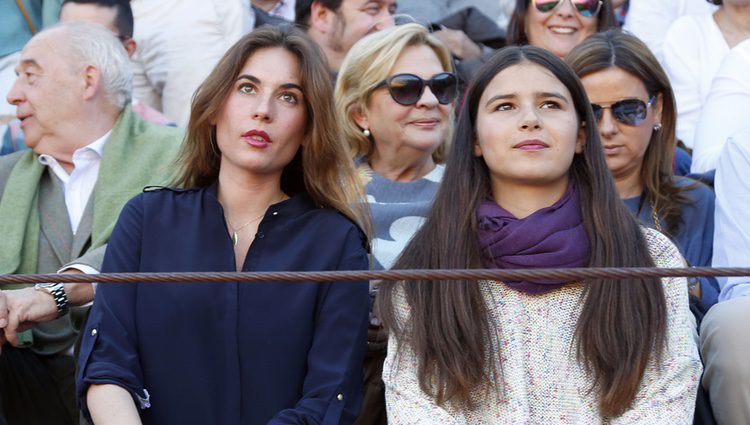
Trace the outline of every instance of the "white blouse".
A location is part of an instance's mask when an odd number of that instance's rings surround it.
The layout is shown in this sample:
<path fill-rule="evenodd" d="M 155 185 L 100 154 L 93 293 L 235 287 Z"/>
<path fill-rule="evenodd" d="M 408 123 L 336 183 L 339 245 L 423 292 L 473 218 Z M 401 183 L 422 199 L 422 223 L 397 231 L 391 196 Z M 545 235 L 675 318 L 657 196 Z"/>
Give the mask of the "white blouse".
<path fill-rule="evenodd" d="M 694 145 L 694 135 L 702 107 L 710 93 L 712 81 L 718 70 L 723 59 L 729 51 L 729 47 L 714 19 L 713 13 L 699 16 L 684 16 L 674 22 L 667 33 L 663 47 L 663 65 L 668 75 L 676 98 L 678 118 L 677 123 L 677 137 L 691 149 Z"/>

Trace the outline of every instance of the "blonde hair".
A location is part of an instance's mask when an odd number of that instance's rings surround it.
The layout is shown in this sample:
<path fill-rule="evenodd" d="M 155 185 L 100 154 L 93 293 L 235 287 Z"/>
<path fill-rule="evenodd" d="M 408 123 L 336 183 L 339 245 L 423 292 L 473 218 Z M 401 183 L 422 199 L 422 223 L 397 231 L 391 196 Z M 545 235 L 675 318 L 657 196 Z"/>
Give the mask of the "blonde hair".
<path fill-rule="evenodd" d="M 450 52 L 441 41 L 424 27 L 415 23 L 409 23 L 374 33 L 360 40 L 350 49 L 341 66 L 336 84 L 335 92 L 336 110 L 341 121 L 345 139 L 349 144 L 353 157 L 369 157 L 373 149 L 370 139 L 362 134 L 362 129 L 354 122 L 353 113 L 359 111 L 365 111 L 371 95 L 383 80 L 388 77 L 400 55 L 409 46 L 426 45 L 434 51 L 444 69 L 448 72 L 453 72 L 453 64 Z M 447 157 L 453 129 L 453 120 L 451 116 L 445 138 L 431 155 L 436 163 L 443 163 Z"/>
<path fill-rule="evenodd" d="M 176 184 L 185 187 L 206 187 L 218 179 L 220 161 L 219 150 L 216 140 L 216 127 L 212 123 L 221 111 L 232 85 L 249 57 L 260 49 L 276 47 L 286 49 L 298 59 L 300 66 L 300 82 L 303 89 L 308 118 L 306 126 L 307 142 L 284 169 L 281 178 L 281 188 L 289 196 L 306 191 L 317 205 L 337 210 L 354 222 L 369 236 L 371 232 L 371 225 L 362 185 L 341 135 L 333 103 L 332 88 L 327 66 L 323 54 L 317 45 L 302 31 L 290 25 L 281 25 L 276 27 L 264 26 L 246 35 L 230 48 L 196 92 L 193 98 L 186 140 L 177 159 L 180 169 Z"/>

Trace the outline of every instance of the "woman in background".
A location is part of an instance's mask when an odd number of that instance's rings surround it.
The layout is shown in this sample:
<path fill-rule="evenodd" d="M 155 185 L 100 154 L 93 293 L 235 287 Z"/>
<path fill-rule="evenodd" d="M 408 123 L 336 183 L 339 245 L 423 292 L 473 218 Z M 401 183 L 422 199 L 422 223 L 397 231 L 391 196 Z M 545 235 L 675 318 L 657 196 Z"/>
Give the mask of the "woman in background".
<path fill-rule="evenodd" d="M 605 31 L 618 26 L 611 0 L 517 0 L 515 10 L 511 18 L 508 30 L 508 45 L 529 44 L 543 48 L 562 58 L 569 54 L 570 50 L 590 35 L 600 31 Z"/>
<path fill-rule="evenodd" d="M 406 24 L 372 34 L 355 44 L 344 60 L 338 76 L 335 94 L 337 108 L 347 140 L 364 181 L 375 232 L 373 241 L 372 264 L 375 269 L 389 269 L 421 225 L 431 206 L 442 176 L 453 125 L 453 103 L 457 96 L 457 79 L 453 71 L 450 53 L 442 42 L 421 25 Z M 359 424 L 385 423 L 383 388 L 380 375 L 385 354 L 386 336 L 376 318 L 372 317 L 368 334 L 368 353 L 365 364 L 366 398 Z M 374 284 L 370 293 L 374 300 L 376 289 Z"/>
<path fill-rule="evenodd" d="M 608 167 L 612 174 L 619 194 L 626 205 L 644 224 L 665 234 L 673 240 L 691 266 L 711 266 L 714 225 L 714 193 L 709 187 L 686 177 L 674 176 L 673 167 L 676 144 L 676 108 L 669 79 L 657 60 L 645 44 L 635 36 L 616 30 L 594 35 L 573 49 L 566 60 L 582 81 L 592 106 Z M 703 278 L 699 287 L 694 292 L 702 301 L 701 309 L 703 313 L 718 300 L 718 284 L 715 278 Z"/>

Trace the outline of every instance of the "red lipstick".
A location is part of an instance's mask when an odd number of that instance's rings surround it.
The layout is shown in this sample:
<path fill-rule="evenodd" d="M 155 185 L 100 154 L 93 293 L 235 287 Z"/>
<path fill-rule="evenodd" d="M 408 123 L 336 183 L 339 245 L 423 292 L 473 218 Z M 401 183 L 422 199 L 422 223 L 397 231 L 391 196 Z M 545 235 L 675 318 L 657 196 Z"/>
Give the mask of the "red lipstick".
<path fill-rule="evenodd" d="M 259 130 L 250 130 L 243 134 L 242 136 L 246 143 L 253 147 L 258 148 L 265 148 L 273 142 L 266 132 Z"/>

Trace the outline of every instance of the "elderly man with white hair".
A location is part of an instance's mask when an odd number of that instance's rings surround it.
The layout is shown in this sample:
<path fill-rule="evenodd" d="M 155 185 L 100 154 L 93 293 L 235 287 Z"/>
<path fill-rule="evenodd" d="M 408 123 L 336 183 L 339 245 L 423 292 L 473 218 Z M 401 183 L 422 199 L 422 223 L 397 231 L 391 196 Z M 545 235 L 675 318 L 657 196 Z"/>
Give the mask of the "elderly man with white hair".
<path fill-rule="evenodd" d="M 104 27 L 89 23 L 66 23 L 40 32 L 30 40 L 23 50 L 16 68 L 18 76 L 6 99 L 15 107 L 30 150 L 0 157 L 0 274 L 55 273 L 97 273 L 102 261 L 108 238 L 123 205 L 146 186 L 167 183 L 170 167 L 183 137 L 181 130 L 150 124 L 137 117 L 130 108 L 132 76 L 127 54 L 118 39 Z M 86 308 L 80 307 L 93 299 L 94 285 L 41 282 L 31 287 L 4 287 L 0 295 L 0 344 L 0 424 L 75 424 L 79 419 L 74 404 L 74 364 L 72 349 Z"/>

